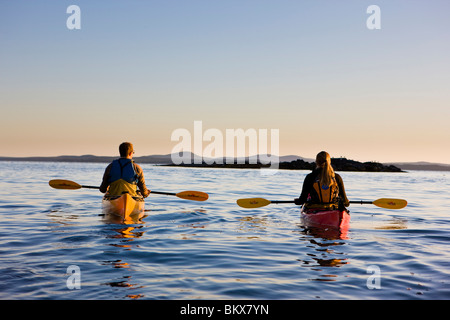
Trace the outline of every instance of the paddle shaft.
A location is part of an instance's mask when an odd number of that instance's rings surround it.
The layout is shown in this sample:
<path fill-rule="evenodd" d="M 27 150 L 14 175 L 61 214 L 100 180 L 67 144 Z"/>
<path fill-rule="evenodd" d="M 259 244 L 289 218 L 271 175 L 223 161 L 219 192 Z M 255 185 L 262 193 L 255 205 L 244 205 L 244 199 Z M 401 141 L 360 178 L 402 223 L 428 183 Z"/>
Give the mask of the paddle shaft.
<path fill-rule="evenodd" d="M 270 202 L 275 204 L 288 203 L 295 203 L 295 201 L 291 200 L 281 200 L 277 201 L 270 201 Z"/>
<path fill-rule="evenodd" d="M 356 201 L 349 201 L 350 204 L 373 204 L 373 201 L 367 201 L 360 200 Z M 270 202 L 275 204 L 290 203 L 295 203 L 295 201 L 291 200 L 281 200 L 277 201 L 270 201 Z"/>
<path fill-rule="evenodd" d="M 151 193 L 156 194 L 167 195 L 171 195 L 175 196 L 177 195 L 176 193 L 162 192 L 155 191 L 151 191 Z"/>
<path fill-rule="evenodd" d="M 81 188 L 98 189 L 100 189 L 100 187 L 96 186 L 89 186 L 81 185 Z"/>
<path fill-rule="evenodd" d="M 176 193 L 162 192 L 155 191 L 151 191 L 151 193 L 156 194 L 167 195 L 171 195 L 175 196 L 177 195 Z M 101 187 L 95 186 L 89 186 L 81 185 L 81 188 L 98 189 Z"/>
<path fill-rule="evenodd" d="M 349 201 L 350 204 L 371 204 L 374 202 L 372 201 L 367 201 L 359 200 L 357 201 Z M 277 204 L 282 203 L 295 203 L 295 201 L 291 200 L 283 200 L 279 201 L 271 201 L 269 202 Z"/>
<path fill-rule="evenodd" d="M 360 200 L 362 201 L 349 201 L 350 204 L 362 204 L 360 205 L 365 204 L 373 204 L 373 201 L 366 201 Z"/>

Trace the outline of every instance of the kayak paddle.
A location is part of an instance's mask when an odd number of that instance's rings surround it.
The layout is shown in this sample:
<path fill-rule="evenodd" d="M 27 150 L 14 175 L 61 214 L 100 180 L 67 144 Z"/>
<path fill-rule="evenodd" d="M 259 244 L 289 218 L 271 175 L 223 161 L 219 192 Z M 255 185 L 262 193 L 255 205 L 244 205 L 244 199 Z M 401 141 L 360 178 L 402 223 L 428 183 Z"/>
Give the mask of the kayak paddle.
<path fill-rule="evenodd" d="M 391 209 L 401 209 L 407 206 L 407 201 L 402 199 L 382 198 L 372 201 L 349 201 L 350 203 L 357 204 L 372 204 L 382 208 Z"/>
<path fill-rule="evenodd" d="M 257 208 L 266 206 L 272 203 L 278 204 L 279 203 L 296 203 L 292 200 L 284 201 L 272 201 L 262 198 L 248 198 L 244 199 L 239 199 L 238 198 L 237 203 L 240 207 L 247 208 Z"/>
<path fill-rule="evenodd" d="M 403 208 L 407 205 L 407 201 L 402 199 L 381 198 L 374 201 L 350 201 L 351 204 L 373 204 L 379 207 L 389 209 L 399 209 Z M 277 201 L 272 201 L 262 198 L 248 198 L 242 199 L 237 200 L 237 204 L 241 207 L 246 208 L 257 208 L 266 206 L 273 203 L 275 204 L 284 203 L 295 203 L 295 200 Z"/>
<path fill-rule="evenodd" d="M 208 194 L 203 192 L 197 191 L 184 191 L 177 193 L 160 192 L 156 191 L 151 191 L 151 193 L 158 194 L 167 195 L 171 195 L 176 196 L 182 199 L 188 200 L 199 201 L 204 201 L 208 199 Z M 82 188 L 99 189 L 100 187 L 95 186 L 91 186 L 81 185 L 75 182 L 68 180 L 64 180 L 56 179 L 49 181 L 49 185 L 53 188 L 58 189 L 62 189 L 73 190 Z"/>

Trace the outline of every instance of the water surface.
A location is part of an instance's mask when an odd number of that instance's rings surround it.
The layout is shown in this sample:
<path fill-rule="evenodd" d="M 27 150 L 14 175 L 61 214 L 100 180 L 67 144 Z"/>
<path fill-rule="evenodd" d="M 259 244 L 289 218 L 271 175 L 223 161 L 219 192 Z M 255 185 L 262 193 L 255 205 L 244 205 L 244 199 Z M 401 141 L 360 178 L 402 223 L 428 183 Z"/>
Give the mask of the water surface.
<path fill-rule="evenodd" d="M 300 223 L 298 207 L 290 204 L 271 205 L 256 209 L 242 209 L 234 203 L 238 198 L 263 197 L 272 200 L 291 200 L 299 195 L 303 180 L 308 171 L 281 171 L 274 175 L 264 176 L 257 170 L 235 169 L 179 168 L 142 165 L 149 188 L 158 191 L 177 192 L 185 190 L 207 191 L 211 198 L 206 202 L 196 202 L 154 194 L 149 197 L 146 205 L 147 215 L 142 221 L 126 225 L 109 222 L 102 214 L 101 193 L 93 189 L 57 190 L 48 187 L 49 179 L 69 179 L 85 185 L 99 185 L 106 164 L 80 163 L 1 162 L 0 185 L 0 299 L 314 299 L 450 299 L 449 199 L 450 178 L 448 172 L 371 173 L 341 172 L 349 200 L 373 200 L 384 197 L 408 199 L 409 205 L 403 210 L 388 210 L 369 205 L 351 205 L 351 228 L 346 235 L 303 228 Z M 81 289 L 68 289 L 68 266 L 77 266 L 81 274 Z"/>

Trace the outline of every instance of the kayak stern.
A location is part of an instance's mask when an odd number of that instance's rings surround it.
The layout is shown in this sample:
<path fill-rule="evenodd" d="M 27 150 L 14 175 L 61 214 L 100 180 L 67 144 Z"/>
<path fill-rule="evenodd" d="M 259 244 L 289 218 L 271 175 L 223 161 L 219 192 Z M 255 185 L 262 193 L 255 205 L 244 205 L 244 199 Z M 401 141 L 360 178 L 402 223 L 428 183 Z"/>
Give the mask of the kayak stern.
<path fill-rule="evenodd" d="M 111 214 L 120 217 L 124 220 L 128 220 L 132 217 L 140 217 L 144 212 L 145 203 L 143 198 L 139 197 L 133 197 L 127 193 L 125 193 L 120 196 L 112 196 L 106 195 L 103 199 L 102 203 L 103 207 L 104 214 Z"/>
<path fill-rule="evenodd" d="M 315 227 L 320 227 L 340 229 L 348 229 L 350 221 L 350 213 L 346 210 L 330 210 L 302 209 L 301 216 L 302 223 L 306 226 Z"/>

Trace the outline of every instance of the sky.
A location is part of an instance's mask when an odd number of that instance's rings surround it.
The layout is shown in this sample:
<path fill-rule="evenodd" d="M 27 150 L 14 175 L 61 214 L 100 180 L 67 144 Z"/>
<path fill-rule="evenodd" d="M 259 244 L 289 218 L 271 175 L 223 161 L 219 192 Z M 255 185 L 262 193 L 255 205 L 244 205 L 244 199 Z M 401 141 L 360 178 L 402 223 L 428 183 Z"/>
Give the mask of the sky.
<path fill-rule="evenodd" d="M 397 162 L 426 161 L 450 164 L 450 18 L 450 2 L 446 0 L 369 0 L 307 0 L 148 0 L 82 1 L 16 0 L 0 2 L 0 156 L 118 155 L 118 144 L 124 141 L 133 142 L 137 156 L 171 153 L 179 141 L 173 141 L 172 134 L 178 129 L 185 129 L 192 134 L 191 139 L 205 139 L 195 135 L 194 122 L 201 121 L 203 130 L 213 129 L 225 135 L 226 129 L 261 130 L 279 130 L 278 145 L 268 144 L 280 155 L 297 155 L 312 159 L 319 151 L 326 150 L 334 157 L 341 156 L 360 161 Z M 80 7 L 80 29 L 69 29 L 66 22 L 74 17 L 66 10 L 71 4 Z M 369 29 L 366 22 L 374 15 L 366 10 L 371 4 L 379 7 L 379 29 Z"/>

